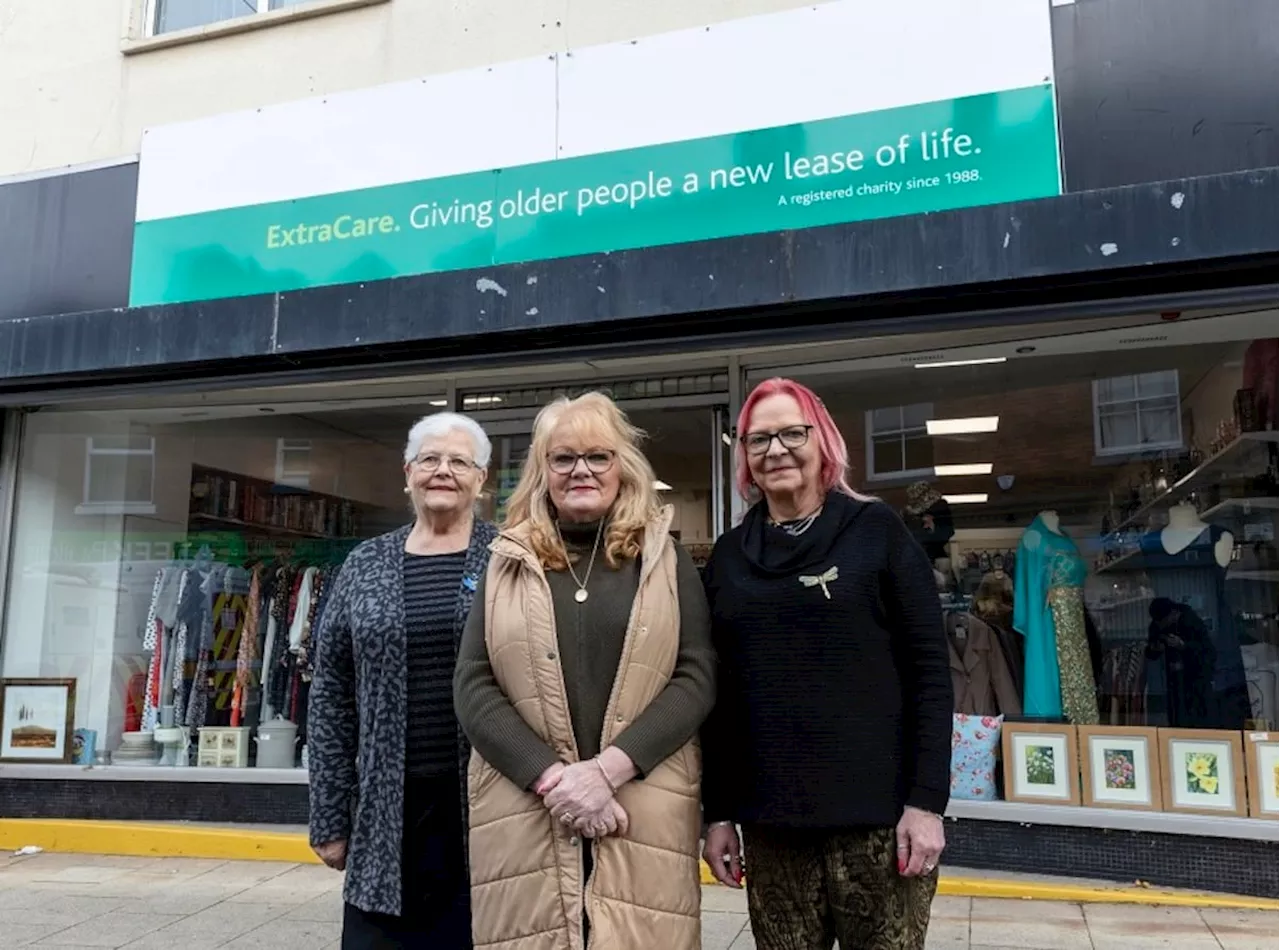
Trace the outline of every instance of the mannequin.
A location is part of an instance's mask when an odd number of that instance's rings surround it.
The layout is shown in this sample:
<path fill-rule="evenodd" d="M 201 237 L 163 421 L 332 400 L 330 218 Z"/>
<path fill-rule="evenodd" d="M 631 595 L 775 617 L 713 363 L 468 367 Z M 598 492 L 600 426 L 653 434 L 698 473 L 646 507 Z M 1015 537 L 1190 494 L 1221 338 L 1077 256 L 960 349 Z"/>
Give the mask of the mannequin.
<path fill-rule="evenodd" d="M 1172 675 L 1166 693 L 1170 723 L 1201 728 L 1242 729 L 1251 712 L 1243 660 L 1234 615 L 1227 598 L 1225 582 L 1235 543 L 1233 535 L 1219 526 L 1203 522 L 1193 505 L 1182 503 L 1170 508 L 1166 527 L 1144 534 L 1139 540 L 1142 568 L 1163 614 L 1152 622 L 1172 623 L 1174 618 L 1197 633 L 1195 637 L 1177 634 L 1178 640 L 1203 645 L 1196 657 L 1213 657 L 1212 661 L 1191 663 L 1189 653 L 1180 675 L 1184 679 L 1196 672 L 1179 690 Z M 1154 659 L 1169 658 L 1180 663 L 1177 649 L 1171 653 L 1157 649 L 1164 640 L 1153 633 L 1148 655 Z M 1176 614 L 1167 604 L 1178 605 Z"/>
<path fill-rule="evenodd" d="M 1015 577 L 1014 628 L 1025 637 L 1024 713 L 1033 717 L 1064 718 L 1075 724 L 1092 725 L 1099 723 L 1095 678 L 1089 649 L 1083 602 L 1083 588 L 1088 570 L 1073 541 L 1063 533 L 1056 510 L 1041 511 L 1022 535 L 1016 558 Z"/>
<path fill-rule="evenodd" d="M 1160 533 L 1161 544 L 1165 552 L 1171 555 L 1176 555 L 1190 546 L 1205 532 L 1212 528 L 1209 524 L 1201 520 L 1195 507 L 1187 503 L 1180 503 L 1169 510 L 1168 524 Z M 1224 530 L 1213 545 L 1214 560 L 1224 569 L 1229 565 L 1234 545 L 1234 539 L 1230 532 Z"/>

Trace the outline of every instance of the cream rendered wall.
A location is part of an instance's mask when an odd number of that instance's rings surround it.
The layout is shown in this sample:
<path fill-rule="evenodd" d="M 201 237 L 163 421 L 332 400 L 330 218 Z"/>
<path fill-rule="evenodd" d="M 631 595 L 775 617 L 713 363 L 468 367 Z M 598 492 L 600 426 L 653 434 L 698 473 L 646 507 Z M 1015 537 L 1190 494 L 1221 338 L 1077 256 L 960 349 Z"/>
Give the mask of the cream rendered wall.
<path fill-rule="evenodd" d="M 608 42 L 814 4 L 787 0 L 386 0 L 306 18 L 289 18 L 271 27 L 207 38 L 166 48 L 144 48 L 137 42 L 145 0 L 0 0 L 0 159 L 0 176 L 136 155 L 144 127 Z M 429 121 L 429 117 L 406 117 L 406 121 Z"/>

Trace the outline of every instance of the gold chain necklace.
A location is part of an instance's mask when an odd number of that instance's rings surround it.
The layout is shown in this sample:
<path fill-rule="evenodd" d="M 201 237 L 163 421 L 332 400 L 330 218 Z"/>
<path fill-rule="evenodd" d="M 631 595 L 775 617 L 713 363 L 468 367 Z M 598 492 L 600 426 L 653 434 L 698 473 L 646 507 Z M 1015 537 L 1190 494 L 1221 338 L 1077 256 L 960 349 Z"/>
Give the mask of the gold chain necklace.
<path fill-rule="evenodd" d="M 578 589 L 573 597 L 578 604 L 584 604 L 590 596 L 586 586 L 591 574 L 602 535 L 604 520 L 601 519 L 593 546 L 591 556 L 584 578 L 580 581 L 574 569 L 564 540 L 558 524 L 556 526 L 557 534 L 566 558 L 566 566 Z"/>

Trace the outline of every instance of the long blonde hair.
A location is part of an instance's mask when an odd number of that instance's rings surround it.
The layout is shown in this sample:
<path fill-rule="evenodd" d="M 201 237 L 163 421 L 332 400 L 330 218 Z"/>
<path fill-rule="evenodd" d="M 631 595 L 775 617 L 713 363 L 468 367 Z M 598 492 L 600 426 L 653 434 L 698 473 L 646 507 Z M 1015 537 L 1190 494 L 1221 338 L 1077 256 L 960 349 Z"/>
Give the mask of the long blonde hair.
<path fill-rule="evenodd" d="M 531 546 L 546 570 L 561 570 L 567 566 L 549 496 L 549 470 L 547 458 L 555 431 L 562 425 L 568 425 L 575 435 L 615 452 L 620 472 L 619 494 L 609 514 L 604 548 L 607 561 L 614 569 L 623 561 L 638 558 L 643 549 L 645 528 L 660 512 L 662 505 L 655 487 L 654 470 L 640 448 L 645 434 L 631 423 L 624 412 L 605 393 L 591 392 L 572 399 L 560 397 L 543 408 L 534 421 L 531 446 L 520 479 L 509 500 L 503 530 L 528 525 Z"/>

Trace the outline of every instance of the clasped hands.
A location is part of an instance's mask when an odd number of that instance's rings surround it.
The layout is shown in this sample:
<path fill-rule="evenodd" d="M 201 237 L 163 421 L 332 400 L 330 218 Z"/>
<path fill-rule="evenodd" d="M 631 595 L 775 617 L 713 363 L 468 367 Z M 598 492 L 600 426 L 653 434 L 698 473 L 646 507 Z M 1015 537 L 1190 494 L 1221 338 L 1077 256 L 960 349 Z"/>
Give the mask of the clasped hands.
<path fill-rule="evenodd" d="M 616 798 L 616 790 L 635 775 L 635 769 L 629 758 L 619 750 L 611 747 L 599 757 L 572 764 L 557 763 L 546 770 L 534 785 L 534 790 L 555 819 L 584 837 L 599 838 L 612 835 L 625 836 L 629 826 L 629 816 Z"/>

